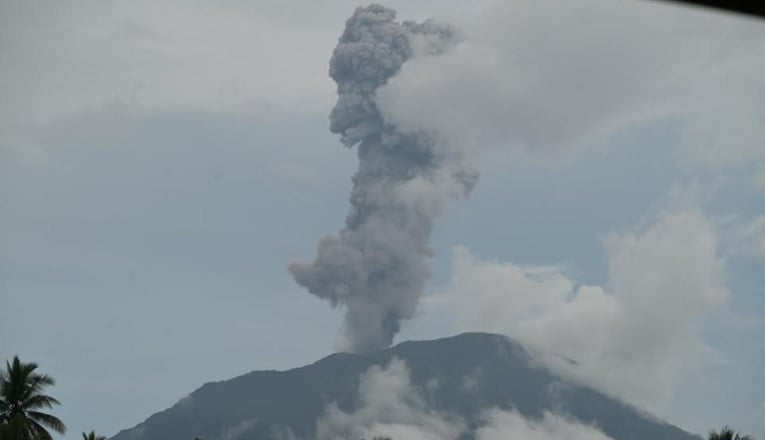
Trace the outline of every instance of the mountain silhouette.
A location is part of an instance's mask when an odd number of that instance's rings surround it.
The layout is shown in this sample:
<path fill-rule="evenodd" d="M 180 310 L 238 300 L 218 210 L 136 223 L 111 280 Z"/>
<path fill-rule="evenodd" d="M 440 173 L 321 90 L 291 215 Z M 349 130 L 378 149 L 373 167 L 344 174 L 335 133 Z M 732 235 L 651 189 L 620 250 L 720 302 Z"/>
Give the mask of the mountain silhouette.
<path fill-rule="evenodd" d="M 312 439 L 316 431 L 316 422 L 333 402 L 343 411 L 352 412 L 359 404 L 358 388 L 362 375 L 372 366 L 385 366 L 393 357 L 405 361 L 410 371 L 412 387 L 419 391 L 429 408 L 461 417 L 469 428 L 477 428 L 486 409 L 494 407 L 507 410 L 513 409 L 527 417 L 541 417 L 546 410 L 580 422 L 593 425 L 615 440 L 699 440 L 699 438 L 605 394 L 562 378 L 537 363 L 523 347 L 505 336 L 482 333 L 466 333 L 444 339 L 406 342 L 372 354 L 332 354 L 310 365 L 286 371 L 254 371 L 229 380 L 205 384 L 170 408 L 155 414 L 136 426 L 119 432 L 111 440 L 191 440 L 198 436 L 206 440 L 273 439 L 291 438 Z M 468 429 L 463 438 L 470 439 L 472 429 Z M 287 431 L 294 437 L 283 436 Z"/>

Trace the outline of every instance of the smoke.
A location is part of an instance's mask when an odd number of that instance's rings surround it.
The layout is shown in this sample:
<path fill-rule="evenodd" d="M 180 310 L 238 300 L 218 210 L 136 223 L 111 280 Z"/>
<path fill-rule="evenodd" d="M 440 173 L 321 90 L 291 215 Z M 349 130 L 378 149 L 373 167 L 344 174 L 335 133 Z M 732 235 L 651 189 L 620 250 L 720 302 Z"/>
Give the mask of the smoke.
<path fill-rule="evenodd" d="M 429 409 L 419 391 L 411 382 L 409 369 L 405 361 L 394 358 L 384 367 L 372 366 L 361 376 L 358 391 L 360 406 L 355 411 L 348 413 L 342 411 L 335 402 L 327 406 L 325 414 L 316 421 L 316 440 L 370 439 L 378 436 L 389 437 L 399 440 L 456 440 L 465 429 L 465 423 L 458 416 L 452 416 Z"/>
<path fill-rule="evenodd" d="M 679 379 L 697 367 L 700 356 L 706 351 L 700 328 L 704 316 L 725 306 L 731 294 L 725 283 L 725 260 L 721 257 L 718 236 L 712 223 L 698 207 L 662 212 L 654 222 L 634 231 L 606 236 L 604 243 L 608 265 L 608 280 L 602 285 L 582 284 L 558 268 L 525 268 L 509 262 L 481 261 L 464 248 L 456 248 L 453 278 L 446 296 L 463 330 L 500 332 L 511 336 L 539 354 L 538 359 L 558 373 L 660 415 L 666 415 Z M 553 353 L 576 360 L 575 364 L 564 362 Z"/>
<path fill-rule="evenodd" d="M 504 411 L 493 407 L 485 416 L 485 424 L 478 429 L 475 436 L 476 440 L 498 440 L 513 439 L 536 440 L 557 440 L 561 439 L 574 440 L 610 440 L 611 438 L 593 426 L 582 424 L 559 415 L 544 411 L 542 417 L 538 420 L 529 419 L 514 411 Z"/>
<path fill-rule="evenodd" d="M 344 412 L 334 403 L 327 406 L 325 414 L 316 421 L 316 440 L 334 440 L 369 439 L 379 436 L 402 440 L 454 440 L 464 438 L 473 438 L 477 440 L 514 439 L 543 440 L 571 439 L 576 440 L 611 440 L 608 436 L 593 426 L 580 423 L 565 416 L 544 411 L 538 418 L 525 417 L 515 410 L 505 410 L 495 407 L 487 408 L 475 427 L 456 415 L 435 411 L 427 407 L 420 389 L 411 382 L 410 371 L 405 361 L 394 358 L 384 367 L 372 366 L 361 376 L 358 391 L 360 406 L 351 413 Z"/>
<path fill-rule="evenodd" d="M 460 37 L 454 28 L 429 21 L 423 23 L 397 22 L 395 11 L 378 5 L 358 8 L 348 20 L 330 61 L 330 75 L 337 84 L 338 100 L 330 115 L 330 129 L 341 136 L 342 143 L 349 148 L 357 146 L 359 167 L 352 180 L 351 206 L 343 229 L 319 241 L 316 259 L 311 263 L 297 262 L 290 264 L 289 269 L 296 281 L 318 297 L 327 300 L 335 307 L 346 307 L 344 339 L 337 348 L 355 352 L 371 351 L 390 345 L 403 319 L 412 319 L 429 275 L 429 241 L 434 219 L 442 212 L 448 200 L 466 197 L 475 185 L 477 175 L 459 154 L 439 148 L 435 140 L 425 134 L 408 130 L 406 134 L 384 119 L 376 104 L 376 92 L 393 77 L 407 60 L 415 56 L 425 57 L 441 53 Z"/>

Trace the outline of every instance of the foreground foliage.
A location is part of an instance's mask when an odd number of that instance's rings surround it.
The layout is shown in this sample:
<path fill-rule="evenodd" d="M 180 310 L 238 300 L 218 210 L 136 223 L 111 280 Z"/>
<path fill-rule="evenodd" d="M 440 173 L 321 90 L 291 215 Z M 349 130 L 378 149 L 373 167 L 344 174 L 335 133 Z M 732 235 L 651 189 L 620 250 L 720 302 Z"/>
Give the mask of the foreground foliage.
<path fill-rule="evenodd" d="M 105 436 L 98 435 L 93 431 L 89 432 L 91 433 L 82 433 L 83 439 L 84 440 L 106 440 Z"/>
<path fill-rule="evenodd" d="M 708 436 L 708 440 L 754 440 L 752 436 L 748 435 L 742 435 L 738 432 L 727 426 L 724 426 L 719 432 L 714 430 L 710 431 Z"/>
<path fill-rule="evenodd" d="M 36 373 L 37 364 L 21 362 L 16 355 L 11 362 L 6 361 L 6 371 L 0 371 L 0 433 L 2 440 L 10 439 L 17 440 L 53 440 L 47 429 L 63 434 L 67 431 L 63 422 L 55 416 L 39 411 L 60 404 L 56 399 L 43 393 L 45 388 L 55 384 L 54 378 L 46 375 Z"/>

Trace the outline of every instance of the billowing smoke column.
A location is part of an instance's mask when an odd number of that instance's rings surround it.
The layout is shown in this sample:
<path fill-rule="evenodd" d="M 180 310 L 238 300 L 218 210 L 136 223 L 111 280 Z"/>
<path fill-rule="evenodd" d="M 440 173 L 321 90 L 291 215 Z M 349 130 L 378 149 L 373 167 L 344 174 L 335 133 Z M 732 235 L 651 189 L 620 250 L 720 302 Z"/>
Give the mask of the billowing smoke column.
<path fill-rule="evenodd" d="M 395 75 L 416 50 L 425 56 L 438 54 L 456 40 L 454 28 L 427 21 L 423 23 L 396 22 L 395 11 L 378 5 L 371 5 L 356 10 L 350 18 L 330 61 L 330 76 L 337 82 L 338 100 L 331 113 L 331 131 L 340 134 L 342 143 L 349 148 L 358 144 L 359 168 L 352 180 L 351 207 L 344 227 L 338 234 L 325 237 L 319 243 L 315 260 L 311 263 L 294 262 L 288 267 L 296 281 L 318 297 L 347 308 L 344 327 L 345 339 L 340 349 L 356 352 L 366 352 L 389 346 L 399 329 L 401 320 L 413 318 L 429 274 L 429 241 L 434 219 L 446 200 L 468 196 L 476 181 L 478 175 L 453 155 L 440 152 L 437 143 L 424 133 L 402 133 L 393 125 L 385 121 L 375 101 L 376 91 Z"/>

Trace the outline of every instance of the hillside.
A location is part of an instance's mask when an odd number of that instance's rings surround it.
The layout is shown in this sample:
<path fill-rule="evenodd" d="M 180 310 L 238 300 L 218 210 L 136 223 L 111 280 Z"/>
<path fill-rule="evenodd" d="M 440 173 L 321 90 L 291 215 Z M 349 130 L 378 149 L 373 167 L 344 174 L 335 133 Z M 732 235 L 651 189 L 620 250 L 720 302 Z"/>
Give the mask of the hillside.
<path fill-rule="evenodd" d="M 589 388 L 567 382 L 535 363 L 523 348 L 504 336 L 479 333 L 467 333 L 452 337 L 429 341 L 405 342 L 373 354 L 333 354 L 311 365 L 286 371 L 256 371 L 228 380 L 204 385 L 169 409 L 153 415 L 137 426 L 120 432 L 111 440 L 190 440 L 197 436 L 210 440 L 283 438 L 286 431 L 301 439 L 311 439 L 315 434 L 316 422 L 326 411 L 328 403 L 335 402 L 341 411 L 352 412 L 359 404 L 358 388 L 361 376 L 373 365 L 385 366 L 393 357 L 405 361 L 411 373 L 411 384 L 422 395 L 429 408 L 445 413 L 458 415 L 474 428 L 487 408 L 515 409 L 524 416 L 539 417 L 547 410 L 566 415 L 587 424 L 593 424 L 616 440 L 671 439 L 684 440 L 699 439 L 676 427 L 645 415 L 631 407 Z M 466 388 L 466 378 L 470 378 L 471 386 Z M 439 386 L 431 387 L 435 380 Z"/>

